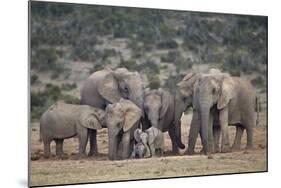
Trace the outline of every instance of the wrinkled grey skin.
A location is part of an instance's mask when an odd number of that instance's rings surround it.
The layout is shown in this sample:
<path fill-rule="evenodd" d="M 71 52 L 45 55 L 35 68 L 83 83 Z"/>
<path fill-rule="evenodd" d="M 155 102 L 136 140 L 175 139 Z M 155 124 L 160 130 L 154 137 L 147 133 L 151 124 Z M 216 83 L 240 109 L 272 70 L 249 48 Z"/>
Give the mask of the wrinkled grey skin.
<path fill-rule="evenodd" d="M 133 152 L 132 153 L 131 158 L 147 158 L 151 157 L 151 153 L 149 147 L 146 147 L 143 143 L 139 142 L 140 143 L 136 143 L 134 146 Z"/>
<path fill-rule="evenodd" d="M 88 130 L 95 130 L 100 129 L 104 126 L 105 122 L 105 113 L 103 110 L 99 109 L 86 105 L 79 105 L 67 104 L 58 102 L 53 105 L 45 112 L 43 114 L 40 120 L 40 137 L 44 144 L 44 154 L 47 159 L 50 155 L 50 144 L 53 139 L 56 143 L 56 155 L 61 156 L 63 155 L 63 143 L 64 139 L 73 137 L 77 135 L 79 140 L 79 152 L 80 156 L 85 156 L 85 151 L 87 143 L 88 137 Z"/>
<path fill-rule="evenodd" d="M 131 72 L 124 68 L 119 68 L 114 71 L 110 69 L 106 69 L 93 73 L 89 78 L 85 80 L 84 84 L 81 90 L 81 104 L 85 104 L 102 109 L 105 109 L 107 105 L 117 102 L 122 98 L 131 100 L 143 110 L 143 85 L 142 80 L 138 72 Z M 90 136 L 90 150 L 89 155 L 97 154 L 98 151 L 96 139 L 96 132 L 97 131 L 93 130 L 89 132 Z"/>
<path fill-rule="evenodd" d="M 147 91 L 145 92 L 144 101 L 144 106 L 145 118 L 149 124 L 150 125 L 143 126 L 147 128 L 151 126 L 159 129 L 163 132 L 164 132 L 168 131 L 172 144 L 172 149 L 173 153 L 179 153 L 178 147 L 182 149 L 186 148 L 185 147 L 181 140 L 181 131 L 180 124 L 175 124 L 175 100 L 173 95 L 172 95 L 167 91 L 161 88 L 160 89 Z"/>
<path fill-rule="evenodd" d="M 196 86 L 197 80 L 203 75 L 198 73 L 188 73 L 177 85 L 177 91 L 175 103 L 176 104 L 175 115 L 175 120 L 179 120 L 176 124 L 180 124 L 180 117 L 185 110 L 193 105 L 193 94 Z M 193 111 L 193 115 L 191 123 L 188 140 L 188 147 L 186 153 L 190 155 L 194 154 L 194 149 L 198 133 L 200 133 L 201 139 L 202 141 L 202 137 L 200 129 L 200 121 L 199 116 L 197 112 L 194 107 Z M 220 152 L 219 143 L 220 136 L 219 111 L 217 110 L 212 110 L 213 118 L 213 137 L 215 144 L 214 148 L 212 146 L 212 153 L 215 148 L 215 152 Z M 236 124 L 236 133 L 235 140 L 232 147 L 232 150 L 236 150 L 240 148 L 241 142 L 241 137 L 244 128 L 242 128 L 240 124 Z M 222 73 L 218 69 L 214 69 L 209 70 L 209 74 L 217 75 Z M 253 93 L 253 88 L 250 86 L 246 86 L 251 90 Z M 256 102 L 257 105 L 257 99 Z M 246 84 L 249 85 L 251 84 Z"/>
<path fill-rule="evenodd" d="M 214 74 L 205 74 L 200 77 L 195 84 L 194 89 L 193 106 L 195 115 L 199 120 L 200 130 L 204 153 L 206 154 L 214 152 L 218 148 L 220 131 L 221 130 L 222 139 L 221 148 L 221 152 L 229 152 L 230 148 L 228 130 L 228 125 L 236 125 L 237 130 L 234 144 L 233 145 L 233 149 L 239 149 L 241 144 L 241 139 L 244 129 L 246 129 L 247 135 L 247 149 L 253 148 L 253 129 L 256 125 L 256 115 L 255 111 L 256 107 L 256 97 L 254 89 L 249 82 L 237 77 L 232 77 L 224 73 L 218 73 Z M 220 129 L 215 129 L 218 127 L 213 125 L 214 121 L 217 121 Z"/>
<path fill-rule="evenodd" d="M 140 124 L 140 120 L 142 113 L 141 109 L 132 102 L 124 99 L 120 99 L 120 101 L 116 103 L 108 105 L 106 109 L 106 118 L 105 118 L 108 129 L 108 140 L 109 138 L 108 147 L 109 149 L 108 156 L 110 160 L 115 160 L 119 159 L 118 153 L 121 153 L 121 159 L 125 159 L 129 158 L 130 154 L 132 153 L 134 142 L 134 131 L 138 128 Z"/>
<path fill-rule="evenodd" d="M 193 88 L 195 83 L 200 76 L 200 74 L 191 72 L 193 73 L 191 73 L 187 74 L 177 85 L 177 87 L 175 99 L 175 122 L 174 122 L 176 127 L 181 127 L 181 117 L 182 115 L 188 108 L 193 106 Z M 190 145 L 194 145 L 190 143 L 193 142 L 195 143 L 199 130 L 197 130 L 198 126 L 196 126 L 199 122 L 197 118 L 198 117 L 193 114 L 191 122 L 191 125 L 196 125 L 191 127 L 189 134 L 188 147 L 187 152 L 188 154 L 192 154 L 195 148 L 191 148 Z"/>
<path fill-rule="evenodd" d="M 157 128 L 153 127 L 150 127 L 150 128 L 146 130 L 143 133 L 141 129 L 137 129 L 134 134 L 134 137 L 137 143 L 136 145 L 139 147 L 137 147 L 134 148 L 134 152 L 133 152 L 137 159 L 138 158 L 143 158 L 154 157 L 157 155 L 161 157 L 163 155 L 164 147 L 164 137 L 162 131 Z M 141 143 L 144 147 L 146 149 L 143 149 L 143 147 L 139 146 L 139 143 Z"/>

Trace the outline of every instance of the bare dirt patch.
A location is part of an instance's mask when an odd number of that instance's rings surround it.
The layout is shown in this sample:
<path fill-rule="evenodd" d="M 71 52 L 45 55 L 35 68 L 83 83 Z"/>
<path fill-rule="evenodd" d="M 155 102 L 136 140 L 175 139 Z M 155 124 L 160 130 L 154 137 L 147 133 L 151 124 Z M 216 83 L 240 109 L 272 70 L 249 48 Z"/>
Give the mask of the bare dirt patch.
<path fill-rule="evenodd" d="M 263 118 L 260 126 L 255 129 L 254 136 L 255 149 L 248 151 L 242 149 L 236 152 L 221 154 L 223 153 L 214 154 L 210 157 L 198 154 L 191 156 L 184 155 L 184 150 L 178 155 L 171 155 L 171 143 L 168 134 L 165 132 L 165 148 L 164 157 L 160 158 L 138 159 L 134 159 L 119 161 L 110 161 L 107 157 L 108 146 L 107 135 L 107 129 L 102 129 L 98 134 L 98 144 L 100 154 L 95 157 L 91 157 L 83 159 L 79 159 L 77 155 L 78 151 L 78 142 L 77 138 L 72 138 L 64 141 L 64 152 L 68 155 L 61 159 L 53 156 L 49 159 L 43 159 L 43 144 L 39 142 L 39 123 L 32 123 L 31 134 L 31 157 L 30 168 L 31 186 L 44 185 L 67 184 L 76 183 L 114 181 L 120 180 L 141 179 L 156 178 L 203 175 L 246 172 L 267 171 L 266 133 L 265 118 Z M 183 116 L 183 122 L 187 122 L 182 127 L 182 137 L 185 145 L 187 142 L 191 114 Z M 200 139 L 197 139 L 196 152 L 201 151 L 201 144 Z M 235 127 L 230 127 L 230 134 L 232 140 L 235 134 Z M 246 133 L 243 134 L 242 146 L 244 149 L 246 142 Z M 55 144 L 52 142 L 52 152 L 55 153 Z"/>

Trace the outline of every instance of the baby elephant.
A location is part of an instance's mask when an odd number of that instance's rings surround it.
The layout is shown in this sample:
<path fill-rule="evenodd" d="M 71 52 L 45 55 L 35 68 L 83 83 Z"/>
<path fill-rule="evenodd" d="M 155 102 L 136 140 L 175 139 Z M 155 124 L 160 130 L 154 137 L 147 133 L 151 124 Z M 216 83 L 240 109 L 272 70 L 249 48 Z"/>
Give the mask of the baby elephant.
<path fill-rule="evenodd" d="M 134 136 L 137 143 L 134 147 L 134 152 L 133 150 L 132 157 L 135 158 L 142 158 L 155 157 L 156 155 L 161 156 L 163 155 L 164 147 L 164 139 L 162 131 L 159 129 L 154 127 L 150 127 L 150 128 L 144 131 L 144 133 L 141 129 L 137 129 L 134 133 Z"/>
<path fill-rule="evenodd" d="M 105 113 L 103 110 L 91 107 L 87 105 L 80 105 L 66 104 L 61 102 L 57 102 L 48 109 L 42 116 L 40 120 L 40 139 L 42 139 L 44 144 L 44 155 L 47 159 L 50 155 L 50 144 L 53 139 L 56 143 L 56 153 L 60 158 L 63 154 L 63 143 L 64 139 L 73 137 L 77 135 L 79 140 L 79 153 L 81 157 L 85 156 L 87 142 L 88 140 L 88 129 L 101 129 L 105 124 Z"/>

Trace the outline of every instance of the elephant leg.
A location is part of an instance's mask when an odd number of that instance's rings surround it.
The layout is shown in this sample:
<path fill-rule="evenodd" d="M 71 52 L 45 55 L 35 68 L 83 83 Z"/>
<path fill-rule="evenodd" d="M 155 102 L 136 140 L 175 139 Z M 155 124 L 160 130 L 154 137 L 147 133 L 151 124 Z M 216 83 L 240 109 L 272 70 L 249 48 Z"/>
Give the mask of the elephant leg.
<path fill-rule="evenodd" d="M 63 153 L 63 141 L 65 140 L 61 139 L 55 139 L 56 145 L 56 154 L 58 157 L 62 157 Z"/>
<path fill-rule="evenodd" d="M 194 153 L 194 151 L 196 142 L 200 128 L 199 127 L 199 122 L 200 124 L 198 117 L 198 113 L 196 112 L 194 112 L 192 117 L 190 129 L 188 139 L 188 147 L 185 153 L 189 155 L 195 154 Z"/>
<path fill-rule="evenodd" d="M 220 152 L 219 142 L 220 138 L 220 127 L 219 127 L 215 125 L 213 128 L 214 139 L 215 147 L 215 151 L 216 153 Z"/>
<path fill-rule="evenodd" d="M 220 111 L 219 118 L 219 123 L 221 128 L 222 136 L 221 152 L 226 153 L 226 152 L 230 152 L 229 136 L 228 129 L 228 107 L 225 108 Z"/>
<path fill-rule="evenodd" d="M 90 137 L 90 150 L 88 154 L 88 156 L 91 156 L 99 154 L 98 153 L 97 140 L 96 136 L 97 138 L 97 130 L 91 129 L 89 129 L 89 133 L 88 133 Z"/>
<path fill-rule="evenodd" d="M 178 154 L 179 152 L 179 151 L 176 140 L 175 128 L 174 126 L 170 126 L 168 130 L 169 135 L 171 140 L 172 146 L 172 153 L 174 154 Z"/>
<path fill-rule="evenodd" d="M 246 128 L 247 138 L 247 144 L 246 149 L 253 149 L 254 148 L 253 141 L 253 128 L 252 127 L 248 127 Z"/>
<path fill-rule="evenodd" d="M 211 113 L 209 117 L 208 132 L 208 143 L 209 151 L 210 153 L 214 153 L 215 151 L 214 140 L 213 125 L 213 116 Z"/>
<path fill-rule="evenodd" d="M 122 139 L 122 159 L 127 159 L 129 157 L 130 153 L 130 133 L 124 133 Z"/>
<path fill-rule="evenodd" d="M 78 131 L 79 147 L 79 153 L 80 157 L 85 157 L 86 155 L 86 149 L 88 138 L 88 129 L 83 127 L 79 127 L 77 131 Z"/>
<path fill-rule="evenodd" d="M 236 125 L 236 133 L 234 142 L 232 146 L 232 150 L 235 151 L 239 150 L 241 145 L 241 141 L 244 130 L 244 128 L 242 126 L 238 125 Z"/>
<path fill-rule="evenodd" d="M 46 140 L 43 141 L 44 145 L 44 156 L 45 158 L 49 158 L 51 153 L 50 146 L 51 141 L 49 140 L 46 141 Z"/>
<path fill-rule="evenodd" d="M 155 151 L 155 147 L 154 144 L 150 144 L 152 145 L 149 145 L 151 152 L 151 157 L 155 157 L 156 155 Z"/>

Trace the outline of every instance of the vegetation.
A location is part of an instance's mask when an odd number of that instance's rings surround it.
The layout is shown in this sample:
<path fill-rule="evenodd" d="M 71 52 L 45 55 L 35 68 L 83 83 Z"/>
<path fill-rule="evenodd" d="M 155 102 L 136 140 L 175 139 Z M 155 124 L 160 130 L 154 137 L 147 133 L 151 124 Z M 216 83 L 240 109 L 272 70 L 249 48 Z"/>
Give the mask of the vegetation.
<path fill-rule="evenodd" d="M 57 101 L 61 100 L 67 103 L 72 104 L 79 104 L 80 102 L 81 101 L 77 98 L 73 96 L 63 94 L 60 87 L 52 84 L 47 84 L 44 91 L 35 92 L 31 92 L 31 118 L 34 119 L 39 119 L 40 117 L 43 113 L 45 111 L 53 104 Z M 72 85 L 71 85 L 72 87 L 74 86 Z"/>
<path fill-rule="evenodd" d="M 68 79 L 72 73 L 68 66 L 64 66 L 69 62 L 87 62 L 91 64 L 88 73 L 90 74 L 107 66 L 114 68 L 123 66 L 133 71 L 139 71 L 146 81 L 145 86 L 153 88 L 166 87 L 173 91 L 177 82 L 191 69 L 206 65 L 219 68 L 236 76 L 253 74 L 252 83 L 262 91 L 265 91 L 267 64 L 267 18 L 259 16 L 245 16 L 191 12 L 128 8 L 120 7 L 94 6 L 45 2 L 31 2 L 31 66 L 32 72 L 31 81 L 32 87 L 40 82 L 40 76 L 42 72 L 49 72 L 52 79 Z M 62 92 L 78 89 L 76 83 L 72 80 L 73 84 L 63 84 L 61 88 L 48 85 L 43 92 L 32 93 L 32 113 L 39 112 L 33 116 L 38 117 L 42 110 L 55 101 L 60 100 L 71 102 L 76 100 Z M 170 78 L 164 80 L 160 74 L 160 71 Z"/>

